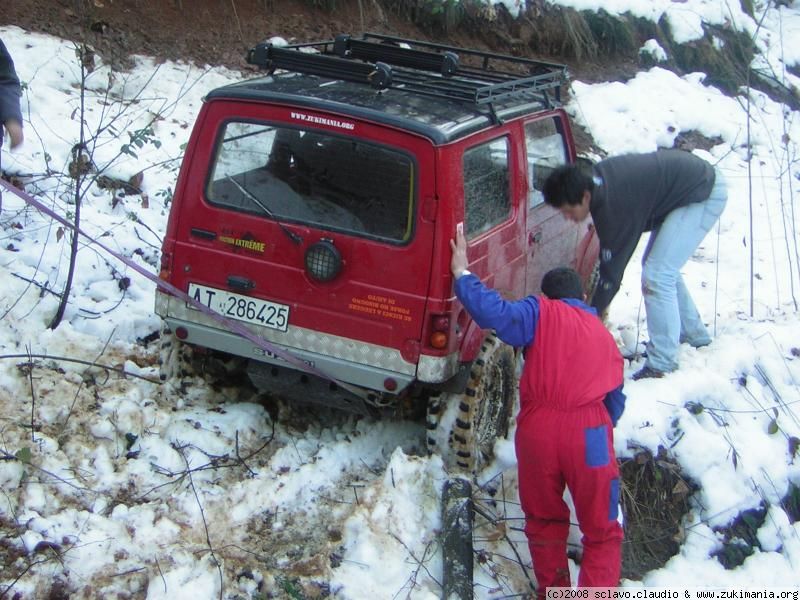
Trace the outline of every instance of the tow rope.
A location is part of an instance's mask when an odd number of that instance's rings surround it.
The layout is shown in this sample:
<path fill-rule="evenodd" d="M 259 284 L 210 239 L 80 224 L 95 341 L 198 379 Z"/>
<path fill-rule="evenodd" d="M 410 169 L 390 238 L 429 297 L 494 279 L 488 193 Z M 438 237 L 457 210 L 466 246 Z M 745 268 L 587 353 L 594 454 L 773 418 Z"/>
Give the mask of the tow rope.
<path fill-rule="evenodd" d="M 341 381 L 285 350 L 267 342 L 241 323 L 230 319 L 199 302 L 183 291 L 153 274 L 131 260 L 115 251 L 71 223 L 26 192 L 0 178 L 0 185 L 10 192 L 38 210 L 84 238 L 155 284 L 160 289 L 184 301 L 191 306 L 214 320 L 225 328 L 245 338 L 262 350 L 274 354 L 302 371 L 310 373 L 335 384 L 367 402 L 368 394 L 363 390 Z"/>

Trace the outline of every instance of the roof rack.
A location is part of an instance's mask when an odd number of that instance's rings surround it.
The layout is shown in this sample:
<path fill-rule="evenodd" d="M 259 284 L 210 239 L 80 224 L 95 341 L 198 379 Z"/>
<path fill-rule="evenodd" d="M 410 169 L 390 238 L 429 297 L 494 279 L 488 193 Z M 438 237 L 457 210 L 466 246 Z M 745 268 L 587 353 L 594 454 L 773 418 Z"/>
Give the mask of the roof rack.
<path fill-rule="evenodd" d="M 495 117 L 493 103 L 500 101 L 529 101 L 533 98 L 540 99 L 550 107 L 549 90 L 553 90 L 556 101 L 560 102 L 560 89 L 567 79 L 567 69 L 565 65 L 449 46 L 366 32 L 360 40 L 343 34 L 332 40 L 277 47 L 269 42 L 260 43 L 248 52 L 247 61 L 270 71 L 281 69 L 367 84 L 376 89 L 401 88 L 408 92 L 487 106 Z M 461 56 L 472 58 L 481 65 L 476 67 L 462 65 Z M 524 74 L 512 72 L 513 67 L 528 73 Z"/>

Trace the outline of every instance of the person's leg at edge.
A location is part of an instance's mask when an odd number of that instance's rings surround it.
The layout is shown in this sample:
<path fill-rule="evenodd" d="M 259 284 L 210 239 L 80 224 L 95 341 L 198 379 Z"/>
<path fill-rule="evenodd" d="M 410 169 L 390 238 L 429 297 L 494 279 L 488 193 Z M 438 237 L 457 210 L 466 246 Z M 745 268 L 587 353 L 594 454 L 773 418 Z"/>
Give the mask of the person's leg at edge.
<path fill-rule="evenodd" d="M 705 346 L 711 343 L 711 339 L 707 329 L 701 318 L 697 309 L 681 275 L 679 274 L 677 280 L 677 296 L 680 320 L 680 330 L 679 343 L 687 343 L 695 347 Z"/>
<path fill-rule="evenodd" d="M 705 346 L 711 343 L 711 338 L 701 318 L 682 277 L 679 275 L 677 285 L 678 301 L 681 323 L 680 342 L 689 344 L 695 347 Z M 727 187 L 725 179 L 718 168 L 716 172 L 715 184 L 708 199 L 702 203 L 704 209 L 701 219 L 701 228 L 707 232 L 717 223 L 726 205 L 727 199 Z"/>
<path fill-rule="evenodd" d="M 613 587 L 618 585 L 621 569 L 621 555 L 623 531 L 618 519 L 619 499 L 619 471 L 613 447 L 613 429 L 607 415 L 600 412 L 606 410 L 602 406 L 583 409 L 581 419 L 584 425 L 581 443 L 573 448 L 570 466 L 564 469 L 568 487 L 572 495 L 582 535 L 583 553 L 577 587 Z"/>
<path fill-rule="evenodd" d="M 546 435 L 547 428 L 537 427 L 535 431 L 522 427 L 518 427 L 515 440 L 518 462 L 520 499 L 525 518 L 525 529 L 537 583 L 537 598 L 544 599 L 548 587 L 570 587 L 570 580 L 566 549 L 570 522 L 570 511 L 563 499 L 565 481 L 559 467 L 555 449 L 558 436 Z"/>
<path fill-rule="evenodd" d="M 651 231 L 642 259 L 642 291 L 645 304 L 647 303 L 647 296 L 649 292 L 645 278 L 646 269 L 651 252 L 660 232 L 660 225 Z M 648 357 L 653 350 L 653 342 L 652 338 L 654 333 L 648 316 L 647 320 L 650 339 L 647 343 L 647 353 L 644 355 Z M 652 368 L 648 360 L 645 367 L 642 371 Z M 663 373 L 663 370 L 657 370 L 658 373 Z M 646 311 L 646 315 L 651 314 Z M 656 325 L 656 330 L 658 329 Z"/>
<path fill-rule="evenodd" d="M 673 210 L 658 229 L 652 233 L 642 274 L 642 286 L 650 341 L 646 366 L 661 372 L 671 372 L 677 368 L 677 357 L 681 328 L 681 316 L 678 297 L 678 284 L 680 270 L 701 242 L 716 220 L 705 201 L 692 204 Z M 696 315 L 684 315 L 684 319 L 696 322 L 700 320 L 693 303 L 683 298 L 682 303 L 685 310 L 693 309 Z"/>

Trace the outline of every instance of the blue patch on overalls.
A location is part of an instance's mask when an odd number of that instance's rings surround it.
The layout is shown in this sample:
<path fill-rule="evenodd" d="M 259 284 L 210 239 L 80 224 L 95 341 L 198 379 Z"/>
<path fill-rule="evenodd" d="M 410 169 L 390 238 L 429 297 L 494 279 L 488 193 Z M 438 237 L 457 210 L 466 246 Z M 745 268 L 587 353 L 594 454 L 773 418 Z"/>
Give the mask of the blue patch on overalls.
<path fill-rule="evenodd" d="M 609 513 L 609 520 L 618 520 L 619 493 L 619 478 L 613 478 L 610 483 Z"/>
<path fill-rule="evenodd" d="M 607 432 L 606 425 L 602 425 L 594 428 L 587 428 L 584 430 L 585 436 L 585 455 L 586 465 L 590 467 L 601 467 L 609 464 L 609 450 L 607 440 Z"/>

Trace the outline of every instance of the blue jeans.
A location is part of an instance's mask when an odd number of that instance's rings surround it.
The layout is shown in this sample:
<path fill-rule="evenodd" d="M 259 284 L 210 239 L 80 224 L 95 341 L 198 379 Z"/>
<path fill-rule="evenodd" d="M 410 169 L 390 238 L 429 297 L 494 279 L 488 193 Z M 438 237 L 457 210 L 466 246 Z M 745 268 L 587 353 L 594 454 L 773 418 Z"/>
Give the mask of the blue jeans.
<path fill-rule="evenodd" d="M 722 174 L 717 170 L 714 186 L 708 199 L 676 209 L 669 213 L 661 225 L 652 231 L 643 259 L 642 285 L 649 335 L 647 366 L 662 372 L 674 371 L 677 367 L 677 353 L 680 342 L 685 342 L 697 347 L 709 344 L 711 339 L 681 276 L 680 270 L 714 225 L 723 211 L 727 200 L 727 188 Z"/>

